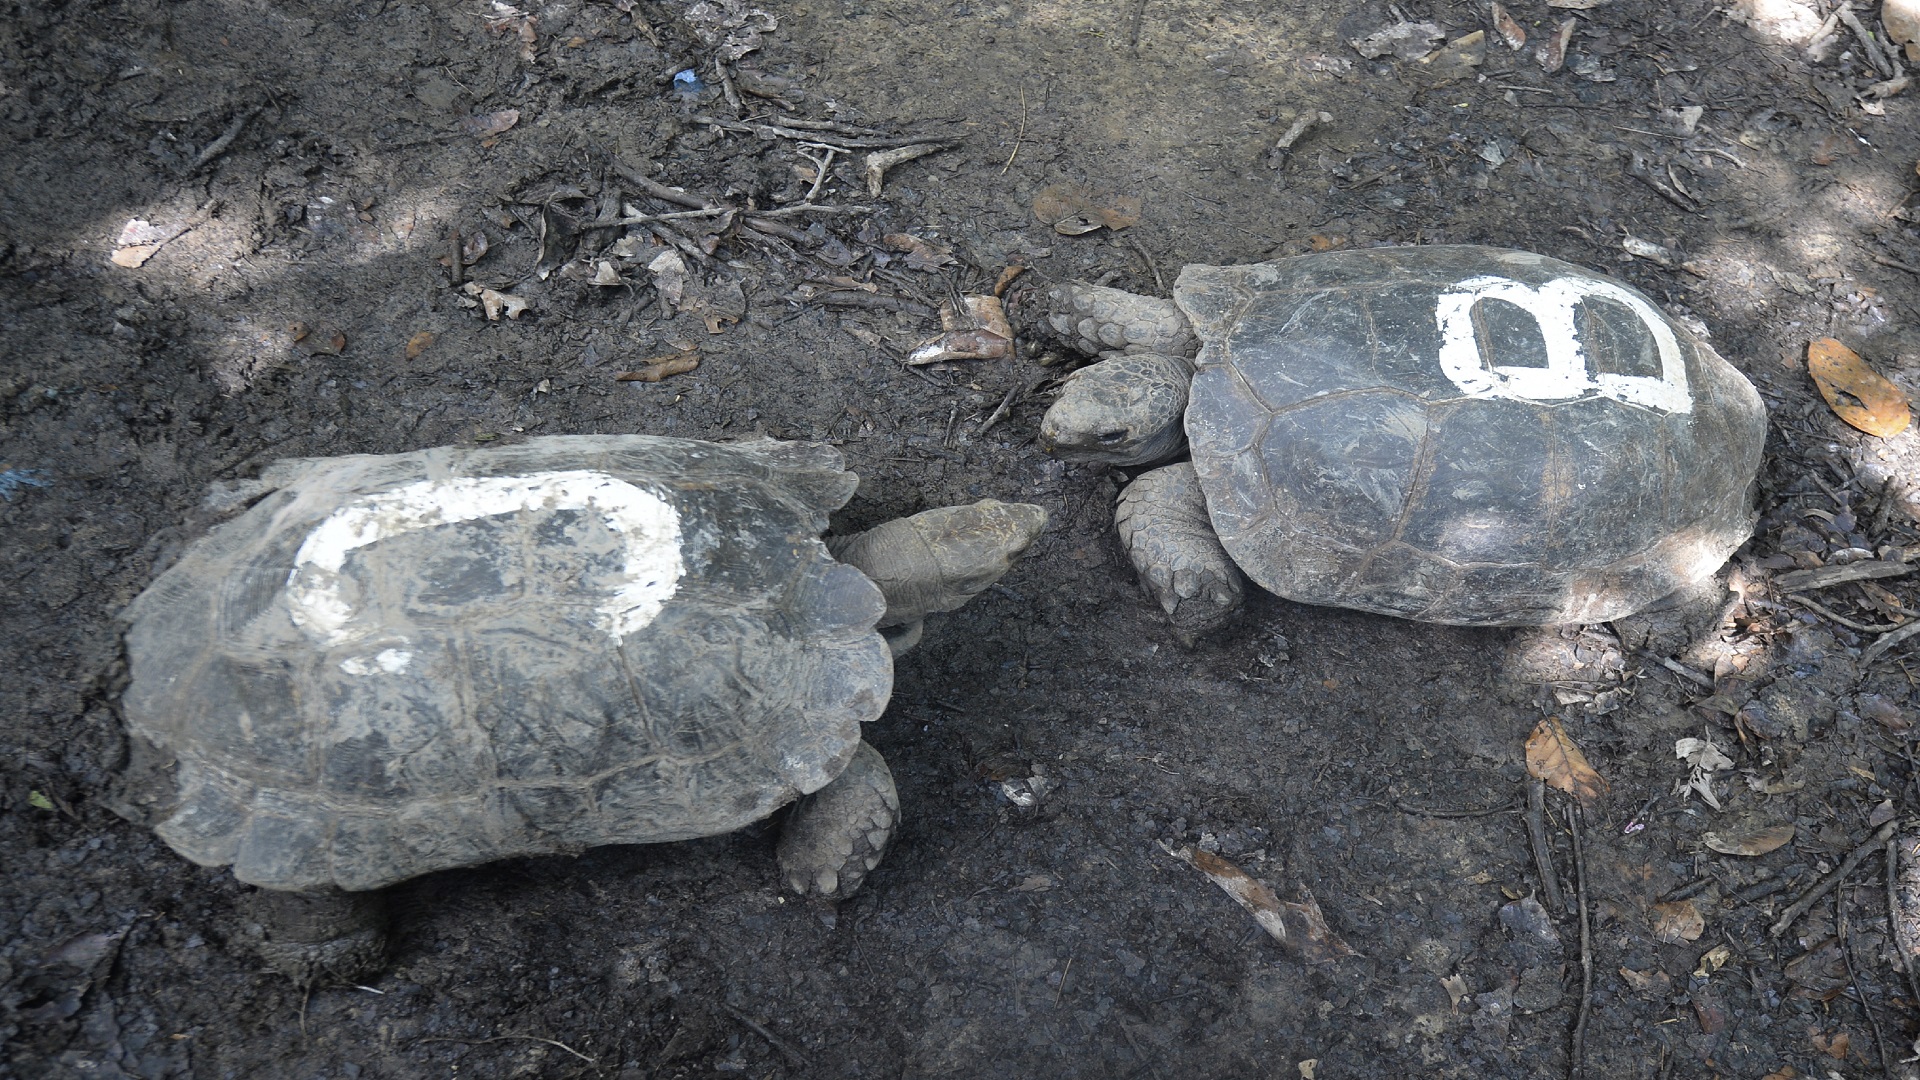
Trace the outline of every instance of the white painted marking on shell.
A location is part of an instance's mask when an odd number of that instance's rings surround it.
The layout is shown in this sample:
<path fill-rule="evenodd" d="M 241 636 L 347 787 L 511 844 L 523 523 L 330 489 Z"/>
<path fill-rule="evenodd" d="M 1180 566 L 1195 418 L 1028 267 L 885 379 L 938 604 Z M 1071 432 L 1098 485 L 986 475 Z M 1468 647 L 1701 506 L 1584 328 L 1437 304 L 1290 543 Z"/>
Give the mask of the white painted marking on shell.
<path fill-rule="evenodd" d="M 1562 276 L 1536 288 L 1508 278 L 1488 275 L 1464 280 L 1439 296 L 1435 309 L 1442 341 L 1438 360 L 1445 375 L 1469 396 L 1545 401 L 1566 400 L 1593 394 L 1665 412 L 1690 413 L 1692 400 L 1678 341 L 1664 317 L 1645 300 L 1620 285 L 1597 278 Z M 1609 300 L 1628 308 L 1643 322 L 1657 346 L 1662 372 L 1660 378 L 1591 371 L 1575 323 L 1577 303 L 1588 298 Z M 1509 302 L 1534 317 L 1546 344 L 1546 366 L 1494 365 L 1483 355 L 1472 319 L 1474 306 L 1484 299 Z"/>
<path fill-rule="evenodd" d="M 352 657 L 342 661 L 339 666 L 344 671 L 350 674 L 361 675 L 371 674 L 375 669 L 388 674 L 396 674 L 406 669 L 413 659 L 413 653 L 408 650 L 389 648 L 381 651 L 371 658 L 363 657 Z"/>
<path fill-rule="evenodd" d="M 578 509 L 596 512 L 625 545 L 622 581 L 598 607 L 605 630 L 616 640 L 648 625 L 672 598 L 685 571 L 679 515 L 670 503 L 651 491 L 598 471 L 573 470 L 495 477 L 461 477 L 417 482 L 361 498 L 336 509 L 313 530 L 298 550 L 285 588 L 292 621 L 322 644 L 333 647 L 360 636 L 351 625 L 356 611 L 341 590 L 340 572 L 351 551 L 406 532 L 525 511 Z M 354 674 L 403 672 L 413 657 L 410 651 L 389 648 L 371 658 L 355 658 L 342 663 L 342 669 Z"/>

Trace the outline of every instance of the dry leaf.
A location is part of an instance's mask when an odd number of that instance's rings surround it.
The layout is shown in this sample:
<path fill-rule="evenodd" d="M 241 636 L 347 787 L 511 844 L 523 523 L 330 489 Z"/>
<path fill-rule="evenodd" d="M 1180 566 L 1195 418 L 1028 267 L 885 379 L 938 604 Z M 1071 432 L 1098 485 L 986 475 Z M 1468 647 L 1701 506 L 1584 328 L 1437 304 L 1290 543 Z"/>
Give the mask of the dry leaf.
<path fill-rule="evenodd" d="M 501 134 L 515 126 L 520 118 L 520 112 L 516 109 L 504 109 L 493 112 L 468 116 L 461 120 L 461 127 L 468 134 L 482 138 Z"/>
<path fill-rule="evenodd" d="M 1322 963 L 1357 954 L 1329 928 L 1319 907 L 1309 891 L 1301 889 L 1303 898 L 1300 902 L 1281 901 L 1273 891 L 1224 858 L 1206 851 L 1183 846 L 1177 848 L 1163 841 L 1160 846 L 1169 854 L 1186 862 L 1205 874 L 1254 916 L 1255 921 L 1283 946 L 1310 963 Z"/>
<path fill-rule="evenodd" d="M 1444 30 L 1436 23 L 1403 21 L 1383 28 L 1363 38 L 1350 39 L 1348 44 L 1367 59 L 1376 59 L 1389 54 L 1404 61 L 1416 61 L 1425 56 L 1437 41 L 1444 39 Z"/>
<path fill-rule="evenodd" d="M 1850 1048 L 1850 1034 L 1845 1031 L 1839 1031 L 1830 1037 L 1819 1034 L 1811 1034 L 1810 1041 L 1816 1049 L 1832 1057 L 1843 1061 L 1847 1058 Z"/>
<path fill-rule="evenodd" d="M 1705 930 L 1704 918 L 1692 900 L 1656 903 L 1653 907 L 1653 934 L 1657 940 L 1672 944 L 1680 944 L 1697 940 Z"/>
<path fill-rule="evenodd" d="M 499 321 L 503 316 L 510 320 L 517 319 L 530 305 L 530 301 L 521 296 L 504 293 L 480 285 L 474 282 L 468 282 L 463 289 L 466 294 L 478 298 L 489 321 Z"/>
<path fill-rule="evenodd" d="M 1135 225 L 1140 219 L 1144 205 L 1139 197 L 1110 193 L 1096 195 L 1080 185 L 1060 184 L 1046 187 L 1035 198 L 1033 205 L 1035 216 L 1063 235 L 1080 235 L 1103 227 L 1116 231 Z"/>
<path fill-rule="evenodd" d="M 432 332 L 422 331 L 414 334 L 408 340 L 405 351 L 406 359 L 411 360 L 420 356 L 435 341 L 435 336 Z"/>
<path fill-rule="evenodd" d="M 592 284 L 598 286 L 619 286 L 625 284 L 619 273 L 610 260 L 600 260 L 596 263 L 594 276 L 590 279 Z"/>
<path fill-rule="evenodd" d="M 1795 834 L 1795 826 L 1790 823 L 1781 825 L 1748 828 L 1723 832 L 1707 832 L 1702 838 L 1704 844 L 1710 849 L 1719 853 L 1749 857 L 1763 855 L 1781 847 L 1792 840 Z"/>
<path fill-rule="evenodd" d="M 1572 10 L 1590 10 L 1604 4 L 1608 0 L 1547 0 L 1548 7 Z"/>
<path fill-rule="evenodd" d="M 954 264 L 955 260 L 950 253 L 950 249 L 909 233 L 889 233 L 882 237 L 883 242 L 894 250 L 906 253 L 905 262 L 909 268 L 919 270 L 930 270 Z"/>
<path fill-rule="evenodd" d="M 689 270 L 682 256 L 676 250 L 666 249 L 649 263 L 648 270 L 653 274 L 655 286 L 663 303 L 678 309 L 684 296 Z"/>
<path fill-rule="evenodd" d="M 1510 49 L 1517 51 L 1524 46 L 1526 39 L 1525 30 L 1511 17 L 1500 3 L 1496 2 L 1491 5 L 1492 19 L 1497 32 Z"/>
<path fill-rule="evenodd" d="M 1908 398 L 1901 389 L 1870 368 L 1857 354 L 1836 339 L 1821 337 L 1808 346 L 1808 368 L 1821 393 L 1835 413 L 1849 425 L 1873 435 L 1889 438 L 1906 429 L 1911 419 Z"/>
<path fill-rule="evenodd" d="M 1564 65 L 1573 32 L 1577 25 L 1577 19 L 1568 18 L 1559 25 L 1553 37 L 1537 49 L 1535 55 L 1545 72 L 1554 73 L 1560 70 Z"/>
<path fill-rule="evenodd" d="M 1712 949 L 1702 955 L 1693 974 L 1697 978 L 1706 978 L 1723 967 L 1733 957 L 1733 950 L 1728 946 L 1723 944 Z"/>
<path fill-rule="evenodd" d="M 1004 268 L 1000 274 L 992 291 L 994 297 L 1002 297 L 1006 289 L 1013 281 L 1028 269 L 1026 266 L 1015 264 Z"/>
<path fill-rule="evenodd" d="M 1689 776 L 1676 785 L 1675 794 L 1685 795 L 1689 792 L 1697 793 L 1715 810 L 1721 809 L 1721 805 L 1713 789 L 1711 779 L 1713 773 L 1732 768 L 1734 764 L 1717 745 L 1708 740 L 1688 737 L 1677 740 L 1675 744 L 1675 755 L 1689 764 Z"/>
<path fill-rule="evenodd" d="M 1619 973 L 1627 983 L 1631 989 L 1638 993 L 1664 994 L 1671 987 L 1671 977 L 1665 972 L 1658 969 L 1652 969 L 1642 972 L 1621 966 Z"/>
<path fill-rule="evenodd" d="M 616 374 L 615 382 L 659 382 L 668 377 L 693 371 L 699 366 L 698 356 L 690 353 L 659 356 L 649 359 L 641 368 Z"/>
<path fill-rule="evenodd" d="M 1526 743 L 1526 755 L 1529 774 L 1577 799 L 1582 805 L 1591 806 L 1605 794 L 1608 784 L 1589 764 L 1583 754 L 1556 717 L 1549 717 L 1538 724 Z"/>
<path fill-rule="evenodd" d="M 1011 339 L 981 328 L 966 330 L 948 331 L 917 346 L 909 355 L 905 363 L 915 366 L 960 359 L 997 359 L 1010 355 Z"/>
<path fill-rule="evenodd" d="M 1442 986 L 1449 994 L 1452 1007 L 1456 1009 L 1462 1000 L 1469 996 L 1471 992 L 1465 979 L 1461 975 L 1455 974 L 1441 979 Z"/>

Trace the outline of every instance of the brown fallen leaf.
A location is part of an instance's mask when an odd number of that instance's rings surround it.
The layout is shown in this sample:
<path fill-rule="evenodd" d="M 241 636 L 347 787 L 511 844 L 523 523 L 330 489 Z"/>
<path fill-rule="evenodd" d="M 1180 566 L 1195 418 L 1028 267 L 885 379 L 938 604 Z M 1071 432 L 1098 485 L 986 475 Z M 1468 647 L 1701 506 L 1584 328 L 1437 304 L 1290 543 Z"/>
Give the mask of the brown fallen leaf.
<path fill-rule="evenodd" d="M 475 282 L 468 282 L 462 290 L 468 295 L 478 298 L 489 321 L 499 321 L 503 316 L 510 320 L 517 319 L 530 305 L 530 301 L 522 296 L 504 293 L 482 286 Z"/>
<path fill-rule="evenodd" d="M 414 334 L 408 340 L 405 351 L 406 359 L 410 360 L 415 359 L 431 346 L 435 339 L 433 332 L 422 331 Z"/>
<path fill-rule="evenodd" d="M 1653 934 L 1657 940 L 1671 944 L 1681 944 L 1697 940 L 1705 930 L 1704 917 L 1691 899 L 1682 901 L 1662 902 L 1653 905 Z"/>
<path fill-rule="evenodd" d="M 1253 878 L 1231 862 L 1215 854 L 1186 846 L 1176 847 L 1163 841 L 1159 844 L 1168 854 L 1193 866 L 1211 879 L 1252 915 L 1257 923 L 1285 948 L 1311 963 L 1322 963 L 1357 954 L 1327 926 L 1324 916 L 1310 892 L 1303 888 L 1301 902 L 1281 901 L 1271 888 Z"/>
<path fill-rule="evenodd" d="M 1836 1059 L 1844 1061 L 1847 1057 L 1850 1050 L 1850 1034 L 1843 1030 L 1835 1033 L 1830 1036 L 1817 1033 L 1810 1035 L 1810 1041 L 1814 1048 Z"/>
<path fill-rule="evenodd" d="M 1144 209 L 1141 197 L 1113 193 L 1095 194 L 1083 186 L 1074 184 L 1057 184 L 1045 188 L 1035 196 L 1033 208 L 1036 218 L 1051 225 L 1061 235 L 1080 235 L 1103 227 L 1116 231 L 1138 224 Z"/>
<path fill-rule="evenodd" d="M 1656 968 L 1641 972 L 1621 966 L 1619 973 L 1634 992 L 1646 994 L 1665 994 L 1671 985 L 1671 978 L 1667 973 Z"/>
<path fill-rule="evenodd" d="M 665 355 L 648 359 L 641 368 L 616 374 L 615 382 L 645 382 L 656 383 L 672 376 L 693 371 L 700 365 L 697 355 L 684 353 Z"/>
<path fill-rule="evenodd" d="M 930 270 L 956 263 L 949 248 L 909 233 L 897 232 L 883 235 L 882 242 L 892 249 L 906 254 L 905 262 L 909 268 L 919 270 Z"/>
<path fill-rule="evenodd" d="M 1707 832 L 1701 839 L 1710 850 L 1725 854 L 1753 857 L 1766 854 L 1783 846 L 1792 840 L 1795 834 L 1795 825 L 1788 824 L 1760 827 L 1752 827 L 1724 832 Z"/>
<path fill-rule="evenodd" d="M 1835 338 L 1820 338 L 1808 346 L 1808 369 L 1821 393 L 1835 413 L 1849 425 L 1873 435 L 1889 438 L 1905 430 L 1911 421 L 1908 397 L 1902 390 L 1868 366 L 1857 354 Z"/>
<path fill-rule="evenodd" d="M 1471 991 L 1465 979 L 1459 973 L 1441 979 L 1442 986 L 1449 993 L 1452 1008 L 1457 1009 L 1461 1001 L 1470 995 Z"/>
<path fill-rule="evenodd" d="M 516 125 L 520 117 L 520 110 L 510 108 L 483 114 L 476 114 L 463 118 L 460 122 L 462 128 L 467 134 L 483 138 L 503 133 Z"/>
<path fill-rule="evenodd" d="M 1002 297 L 1007 287 L 1017 278 L 1029 268 L 1025 266 L 1017 264 L 1006 266 L 999 276 L 991 292 L 994 297 Z"/>
<path fill-rule="evenodd" d="M 981 328 L 948 331 L 917 346 L 904 362 L 912 367 L 950 360 L 969 359 L 997 359 L 1010 355 L 1011 339 Z"/>
<path fill-rule="evenodd" d="M 1591 806 L 1606 794 L 1608 782 L 1594 770 L 1556 717 L 1549 717 L 1537 724 L 1526 745 L 1526 756 L 1529 774 L 1572 796 L 1584 806 Z"/>
<path fill-rule="evenodd" d="M 1524 47 L 1527 36 L 1525 31 L 1508 13 L 1501 3 L 1495 2 L 1491 5 L 1492 20 L 1499 35 L 1511 50 L 1517 51 Z"/>
<path fill-rule="evenodd" d="M 1561 23 L 1551 38 L 1536 50 L 1536 58 L 1546 73 L 1554 73 L 1560 70 L 1564 65 L 1572 35 L 1578 24 L 1578 19 L 1568 18 Z"/>

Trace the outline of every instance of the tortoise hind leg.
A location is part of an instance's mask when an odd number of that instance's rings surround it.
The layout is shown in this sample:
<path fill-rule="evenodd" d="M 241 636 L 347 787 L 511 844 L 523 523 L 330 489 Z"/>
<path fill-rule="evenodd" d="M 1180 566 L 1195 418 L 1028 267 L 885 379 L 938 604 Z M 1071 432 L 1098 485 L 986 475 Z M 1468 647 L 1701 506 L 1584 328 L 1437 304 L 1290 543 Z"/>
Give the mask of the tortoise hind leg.
<path fill-rule="evenodd" d="M 882 590 L 888 607 L 879 624 L 883 631 L 892 629 L 896 656 L 918 640 L 917 624 L 927 615 L 957 609 L 998 580 L 1046 527 L 1046 510 L 1034 505 L 985 500 L 968 506 L 945 507 L 886 522 L 862 533 L 826 539 L 835 559 L 859 569 Z"/>
<path fill-rule="evenodd" d="M 335 890 L 285 892 L 262 889 L 249 902 L 249 916 L 259 924 L 256 950 L 271 966 L 304 985 L 328 978 L 351 981 L 378 971 L 385 963 L 387 948 L 385 893 L 377 892 L 350 892 Z"/>
<path fill-rule="evenodd" d="M 1192 463 L 1182 462 L 1143 473 L 1120 495 L 1114 518 L 1119 535 L 1147 590 L 1167 612 L 1182 643 L 1191 646 L 1200 635 L 1226 623 L 1241 606 L 1244 595 L 1244 578 L 1224 549 L 1210 520 Z"/>
<path fill-rule="evenodd" d="M 775 854 L 789 887 L 810 899 L 838 900 L 853 894 L 884 855 L 898 818 L 899 802 L 893 779 L 881 755 L 864 741 L 858 745 L 849 764 L 831 783 L 798 802 L 784 829 Z"/>

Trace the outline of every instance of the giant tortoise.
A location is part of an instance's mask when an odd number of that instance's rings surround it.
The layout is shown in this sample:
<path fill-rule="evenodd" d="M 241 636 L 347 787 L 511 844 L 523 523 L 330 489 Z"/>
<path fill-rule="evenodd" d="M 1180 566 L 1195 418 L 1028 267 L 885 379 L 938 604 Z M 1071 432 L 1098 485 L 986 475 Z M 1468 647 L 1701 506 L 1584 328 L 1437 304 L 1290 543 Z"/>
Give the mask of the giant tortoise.
<path fill-rule="evenodd" d="M 837 899 L 855 890 L 886 849 L 899 805 L 888 769 L 860 732 L 888 703 L 894 650 L 912 644 L 924 615 L 956 608 L 998 579 L 1045 525 L 1041 508 L 990 501 L 924 512 L 848 537 L 820 538 L 858 483 L 831 446 L 763 440 L 732 444 L 622 435 L 533 438 L 519 445 L 282 461 L 265 471 L 250 508 L 197 541 L 124 611 L 128 679 L 121 705 L 135 747 L 124 798 L 179 854 L 258 886 L 266 959 L 297 977 L 346 976 L 377 966 L 385 948 L 378 889 L 428 872 L 505 858 L 721 835 L 805 798 L 786 824 L 777 852 L 788 884 L 802 894 Z"/>

